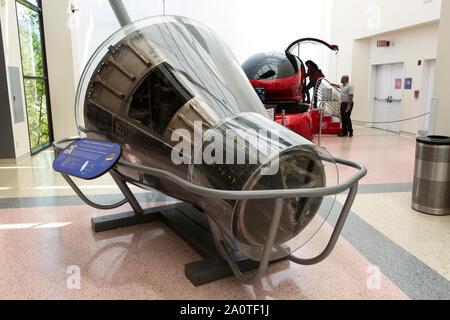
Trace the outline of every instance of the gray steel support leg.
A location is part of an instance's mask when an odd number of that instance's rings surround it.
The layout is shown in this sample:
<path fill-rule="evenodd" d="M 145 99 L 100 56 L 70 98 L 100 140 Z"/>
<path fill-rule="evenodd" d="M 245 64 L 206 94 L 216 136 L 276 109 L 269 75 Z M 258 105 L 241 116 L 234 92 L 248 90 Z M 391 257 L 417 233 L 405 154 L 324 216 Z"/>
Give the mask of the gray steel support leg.
<path fill-rule="evenodd" d="M 358 190 L 358 184 L 354 184 L 350 189 L 348 196 L 340 215 L 331 237 L 327 246 L 323 252 L 315 258 L 309 259 L 302 259 L 295 256 L 293 254 L 289 255 L 289 260 L 295 263 L 302 265 L 314 265 L 319 263 L 326 259 L 330 255 L 334 248 L 340 236 L 345 223 L 350 211 Z"/>
<path fill-rule="evenodd" d="M 105 216 L 93 218 L 91 220 L 92 229 L 96 232 L 101 232 L 130 226 L 154 221 L 162 219 L 162 212 L 180 207 L 182 204 L 179 203 L 156 207 L 144 210 L 141 206 L 124 180 L 116 171 L 110 171 L 111 175 L 126 199 L 133 209 L 133 211 L 129 212 Z"/>
<path fill-rule="evenodd" d="M 128 201 L 136 214 L 139 215 L 143 214 L 144 211 L 135 197 L 129 188 L 126 183 L 120 175 L 114 171 L 110 171 L 110 173 L 120 190 Z"/>
<path fill-rule="evenodd" d="M 251 285 L 260 280 L 265 273 L 270 262 L 270 258 L 271 254 L 275 241 L 281 218 L 284 200 L 283 198 L 279 198 L 275 200 L 275 206 L 273 215 L 268 234 L 262 255 L 257 270 L 254 275 L 249 278 L 245 276 L 239 268 L 239 267 L 233 259 L 224 240 L 221 243 L 222 246 L 218 247 L 218 250 L 220 250 L 222 256 L 224 256 L 231 270 L 232 270 L 236 277 L 240 279 L 243 284 Z M 216 239 L 220 239 L 219 235 Z M 212 231 L 215 232 L 214 228 Z"/>
<path fill-rule="evenodd" d="M 117 208 L 122 206 L 129 202 L 128 201 L 127 199 L 123 199 L 123 200 L 117 203 L 109 205 L 104 205 L 96 203 L 88 199 L 68 175 L 64 174 L 62 174 L 63 177 L 66 181 L 72 188 L 76 194 L 80 197 L 80 199 L 88 205 L 94 208 L 102 210 L 109 210 Z"/>

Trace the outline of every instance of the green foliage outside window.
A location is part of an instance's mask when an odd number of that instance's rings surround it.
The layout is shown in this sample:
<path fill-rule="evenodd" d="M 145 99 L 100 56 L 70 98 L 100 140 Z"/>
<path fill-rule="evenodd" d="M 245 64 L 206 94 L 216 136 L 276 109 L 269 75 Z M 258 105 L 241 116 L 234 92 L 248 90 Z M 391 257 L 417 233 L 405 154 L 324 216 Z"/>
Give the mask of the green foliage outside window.
<path fill-rule="evenodd" d="M 18 3 L 17 4 L 18 23 L 21 52 L 24 80 L 26 102 L 27 108 L 28 122 L 31 150 L 49 142 L 50 142 L 46 89 L 46 81 L 43 79 L 35 79 L 29 77 L 45 77 L 40 25 L 38 13 Z"/>

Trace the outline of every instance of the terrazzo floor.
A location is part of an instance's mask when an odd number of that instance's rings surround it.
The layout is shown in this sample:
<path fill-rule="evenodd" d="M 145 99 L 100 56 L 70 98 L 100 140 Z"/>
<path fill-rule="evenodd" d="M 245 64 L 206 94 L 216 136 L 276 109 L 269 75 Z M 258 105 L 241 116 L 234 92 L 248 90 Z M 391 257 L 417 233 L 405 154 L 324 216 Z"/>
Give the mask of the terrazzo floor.
<path fill-rule="evenodd" d="M 324 262 L 313 266 L 300 266 L 286 260 L 270 265 L 266 276 L 253 286 L 243 285 L 234 276 L 196 287 L 184 275 L 184 265 L 202 259 L 195 251 L 165 224 L 159 221 L 101 233 L 91 231 L 91 218 L 131 210 L 128 205 L 110 212 L 99 211 L 83 204 L 60 176 L 52 171 L 53 151 L 47 150 L 18 164 L 0 160 L 0 299 L 150 299 L 155 300 L 178 299 L 248 300 L 272 299 L 283 300 L 360 299 L 365 300 L 450 299 L 450 217 L 438 217 L 421 214 L 410 208 L 414 167 L 415 139 L 364 128 L 356 128 L 354 138 L 322 137 L 320 144 L 335 156 L 360 162 L 368 168 L 368 174 L 362 181 L 351 213 L 334 251 Z M 347 195 L 341 194 L 337 198 L 330 216 L 315 238 L 297 253 L 300 257 L 310 257 L 320 252 L 326 244 Z M 118 199 L 119 191 L 111 178 L 106 176 L 91 182 L 77 181 L 85 193 L 100 202 L 111 203 Z M 144 208 L 175 202 L 171 198 L 132 187 Z M 345 181 L 354 171 L 339 166 L 339 181 Z M 72 275 L 79 271 L 80 276 L 74 287 Z"/>

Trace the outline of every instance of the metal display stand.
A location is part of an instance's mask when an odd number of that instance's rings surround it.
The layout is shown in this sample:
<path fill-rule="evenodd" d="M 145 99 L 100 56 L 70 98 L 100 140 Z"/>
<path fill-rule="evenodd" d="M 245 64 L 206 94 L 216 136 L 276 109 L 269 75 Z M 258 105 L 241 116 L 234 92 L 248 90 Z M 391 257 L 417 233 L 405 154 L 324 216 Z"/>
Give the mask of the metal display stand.
<path fill-rule="evenodd" d="M 205 259 L 185 265 L 185 275 L 196 286 L 227 277 L 233 274 L 246 284 L 252 284 L 264 275 L 270 262 L 270 257 L 274 244 L 281 217 L 284 199 L 296 197 L 308 198 L 334 195 L 350 190 L 334 231 L 326 248 L 321 254 L 314 258 L 305 260 L 291 254 L 285 257 L 295 263 L 305 265 L 317 264 L 327 258 L 334 248 L 339 237 L 357 193 L 358 183 L 367 173 L 367 169 L 360 164 L 347 160 L 321 157 L 323 161 L 334 162 L 357 169 L 358 173 L 341 185 L 327 188 L 250 191 L 229 191 L 210 189 L 195 185 L 169 172 L 122 161 L 117 162 L 121 165 L 156 178 L 162 178 L 177 184 L 193 194 L 201 196 L 229 200 L 251 200 L 272 199 L 276 202 L 274 212 L 264 249 L 260 263 L 252 261 L 239 252 L 216 223 L 204 213 L 190 205 L 183 203 L 162 206 L 144 210 L 127 185 L 125 180 L 114 168 L 109 172 L 125 197 L 122 201 L 109 205 L 100 205 L 89 200 L 68 175 L 62 174 L 64 178 L 80 198 L 88 205 L 101 210 L 108 210 L 116 208 L 128 203 L 134 208 L 132 212 L 118 214 L 95 218 L 91 219 L 93 231 L 100 232 L 160 220 L 167 225 L 197 251 Z M 79 136 L 53 142 L 55 156 L 65 149 L 58 144 L 80 140 Z M 242 273 L 253 269 L 258 269 L 250 279 Z"/>

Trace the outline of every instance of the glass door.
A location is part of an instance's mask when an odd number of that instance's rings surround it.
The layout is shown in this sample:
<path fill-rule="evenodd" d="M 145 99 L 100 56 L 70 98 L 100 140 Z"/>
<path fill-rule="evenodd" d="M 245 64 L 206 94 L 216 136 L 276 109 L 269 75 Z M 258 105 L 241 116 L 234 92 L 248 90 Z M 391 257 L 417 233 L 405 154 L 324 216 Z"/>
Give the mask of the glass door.
<path fill-rule="evenodd" d="M 24 86 L 27 115 L 30 146 L 32 155 L 51 145 L 53 141 L 53 135 L 51 121 L 51 114 L 49 96 L 47 72 L 43 30 L 42 23 L 42 13 L 40 0 L 16 0 L 16 7 L 21 53 Z"/>

